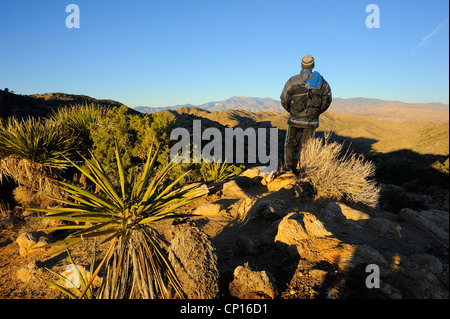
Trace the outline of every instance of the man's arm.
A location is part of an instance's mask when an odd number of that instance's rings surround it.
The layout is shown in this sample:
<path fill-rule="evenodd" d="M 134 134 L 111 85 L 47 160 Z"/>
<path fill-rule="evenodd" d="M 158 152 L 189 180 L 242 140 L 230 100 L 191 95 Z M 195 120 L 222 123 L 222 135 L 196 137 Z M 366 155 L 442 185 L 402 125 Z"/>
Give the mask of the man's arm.
<path fill-rule="evenodd" d="M 290 112 L 290 106 L 289 102 L 290 98 L 288 93 L 292 86 L 290 82 L 292 81 L 288 80 L 285 85 L 280 97 L 282 107 L 287 111 Z"/>
<path fill-rule="evenodd" d="M 324 90 L 321 99 L 322 99 L 321 108 L 321 113 L 324 113 L 329 107 L 332 101 L 332 96 L 331 89 L 328 83 L 324 79 Z"/>

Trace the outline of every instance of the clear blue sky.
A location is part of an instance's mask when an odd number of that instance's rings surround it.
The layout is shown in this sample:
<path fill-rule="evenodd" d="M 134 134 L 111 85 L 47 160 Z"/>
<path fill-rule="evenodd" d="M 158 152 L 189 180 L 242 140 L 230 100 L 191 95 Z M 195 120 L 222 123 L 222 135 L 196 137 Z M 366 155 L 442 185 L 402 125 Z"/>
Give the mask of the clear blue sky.
<path fill-rule="evenodd" d="M 287 79 L 300 71 L 300 59 L 308 53 L 316 58 L 316 68 L 330 83 L 334 97 L 365 97 L 412 102 L 436 102 L 449 103 L 449 8 L 447 0 L 418 1 L 414 0 L 353 0 L 291 1 L 281 0 L 265 1 L 247 0 L 123 1 L 73 0 L 33 1 L 0 1 L 0 88 L 7 87 L 20 94 L 63 92 L 117 100 L 129 106 L 164 106 L 188 103 L 199 104 L 241 95 L 278 98 Z M 80 29 L 66 29 L 66 6 L 71 3 L 77 4 L 80 9 Z M 380 7 L 380 29 L 366 27 L 366 6 L 373 3 Z"/>

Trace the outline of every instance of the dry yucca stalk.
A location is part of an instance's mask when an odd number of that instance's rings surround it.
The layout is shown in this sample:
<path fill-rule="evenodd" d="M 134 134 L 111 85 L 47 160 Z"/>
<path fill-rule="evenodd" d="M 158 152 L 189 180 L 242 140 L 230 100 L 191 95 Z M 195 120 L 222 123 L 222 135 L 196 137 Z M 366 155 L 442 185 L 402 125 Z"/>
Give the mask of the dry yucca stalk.
<path fill-rule="evenodd" d="M 62 197 L 60 188 L 54 179 L 65 169 L 69 167 L 68 159 L 74 154 L 74 147 L 69 136 L 58 130 L 57 126 L 38 118 L 28 117 L 30 118 L 19 120 L 11 117 L 6 120 L 0 120 L 0 184 L 4 176 L 11 178 L 19 185 L 14 191 L 15 199 L 24 206 L 34 206 L 45 207 L 53 202 L 47 197 Z"/>
<path fill-rule="evenodd" d="M 374 207 L 378 204 L 380 190 L 376 183 L 372 178 L 375 174 L 375 165 L 371 162 L 367 161 L 353 153 L 348 151 L 342 156 L 343 145 L 336 142 L 330 142 L 331 133 L 327 132 L 324 138 L 318 138 L 310 139 L 301 150 L 299 167 L 302 174 L 302 178 L 311 184 L 316 191 L 316 198 L 327 198 L 335 200 L 346 199 L 353 202 L 359 202 Z"/>
<path fill-rule="evenodd" d="M 51 173 L 46 170 L 42 167 L 27 160 L 14 155 L 11 155 L 0 160 L 0 183 L 4 177 L 12 178 L 18 185 L 13 192 L 16 201 L 23 206 L 32 206 L 36 205 L 40 207 L 45 207 L 54 203 L 56 203 L 48 197 L 62 197 L 63 193 L 59 185 L 55 180 Z"/>

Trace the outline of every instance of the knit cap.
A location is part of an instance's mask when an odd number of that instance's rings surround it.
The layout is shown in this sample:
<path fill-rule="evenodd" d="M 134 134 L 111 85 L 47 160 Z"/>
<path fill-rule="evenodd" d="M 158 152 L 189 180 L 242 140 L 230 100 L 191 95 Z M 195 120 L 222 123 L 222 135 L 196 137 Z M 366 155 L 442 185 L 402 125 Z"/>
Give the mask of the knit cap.
<path fill-rule="evenodd" d="M 310 55 L 307 55 L 303 57 L 302 62 L 302 69 L 306 69 L 311 70 L 314 68 L 315 64 L 314 62 L 315 62 L 314 58 Z"/>

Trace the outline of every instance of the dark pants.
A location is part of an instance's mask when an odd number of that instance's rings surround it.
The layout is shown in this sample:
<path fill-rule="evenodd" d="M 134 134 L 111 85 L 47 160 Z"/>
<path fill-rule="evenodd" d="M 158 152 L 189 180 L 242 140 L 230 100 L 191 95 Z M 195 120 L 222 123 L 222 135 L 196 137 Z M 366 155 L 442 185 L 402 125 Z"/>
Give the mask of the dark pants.
<path fill-rule="evenodd" d="M 311 138 L 313 138 L 315 134 L 315 128 L 300 128 L 288 125 L 286 134 L 284 160 L 285 158 L 285 169 L 290 169 L 294 171 L 296 170 L 296 166 L 294 164 L 295 153 L 300 151 L 302 146 Z"/>

